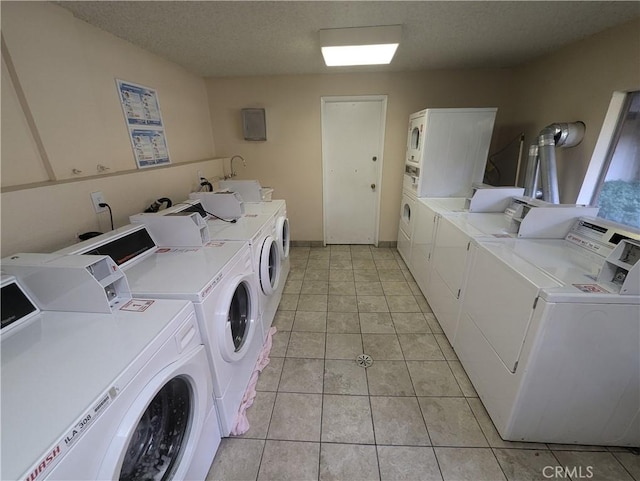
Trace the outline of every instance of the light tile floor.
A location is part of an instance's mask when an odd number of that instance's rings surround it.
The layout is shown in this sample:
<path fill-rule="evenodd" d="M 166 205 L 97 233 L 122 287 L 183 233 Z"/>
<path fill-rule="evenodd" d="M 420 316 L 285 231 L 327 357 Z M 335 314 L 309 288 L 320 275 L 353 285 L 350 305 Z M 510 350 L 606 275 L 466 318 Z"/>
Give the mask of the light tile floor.
<path fill-rule="evenodd" d="M 421 292 L 395 249 L 342 245 L 323 248 L 291 248 L 291 272 L 274 323 L 278 330 L 274 337 L 270 363 L 260 376 L 255 402 L 248 412 L 251 429 L 243 436 L 224 439 L 208 474 L 207 480 L 323 480 L 378 480 L 513 481 L 559 479 L 590 479 L 594 481 L 640 481 L 640 457 L 627 449 L 506 442 L 501 439 Z M 354 358 L 364 352 L 375 360 L 367 369 L 357 366 Z"/>

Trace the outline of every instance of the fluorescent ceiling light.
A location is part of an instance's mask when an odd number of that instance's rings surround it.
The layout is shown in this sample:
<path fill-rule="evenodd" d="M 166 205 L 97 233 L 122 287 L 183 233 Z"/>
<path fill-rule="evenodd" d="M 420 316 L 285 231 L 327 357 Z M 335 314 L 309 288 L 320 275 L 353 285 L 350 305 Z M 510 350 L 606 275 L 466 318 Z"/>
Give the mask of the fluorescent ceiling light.
<path fill-rule="evenodd" d="M 330 29 L 320 30 L 320 45 L 326 66 L 371 65 L 389 64 L 392 59 L 399 44 L 401 33 L 401 26 L 395 25 L 393 26 L 367 27 L 359 27 L 339 29 Z"/>

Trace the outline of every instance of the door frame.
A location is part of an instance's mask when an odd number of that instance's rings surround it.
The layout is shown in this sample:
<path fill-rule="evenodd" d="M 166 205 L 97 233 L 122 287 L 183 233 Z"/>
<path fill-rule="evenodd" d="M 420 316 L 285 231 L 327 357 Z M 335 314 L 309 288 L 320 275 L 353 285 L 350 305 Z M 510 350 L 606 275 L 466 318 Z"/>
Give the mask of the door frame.
<path fill-rule="evenodd" d="M 326 231 L 327 221 L 327 207 L 328 197 L 326 192 L 328 176 L 327 161 L 325 157 L 326 148 L 325 147 L 324 125 L 325 120 L 324 111 L 325 104 L 329 103 L 344 102 L 352 102 L 375 101 L 381 102 L 382 110 L 382 121 L 379 134 L 378 176 L 376 180 L 378 188 L 376 192 L 374 209 L 375 213 L 374 240 L 374 244 L 377 248 L 379 241 L 380 213 L 381 194 L 385 139 L 387 112 L 387 95 L 362 95 L 358 96 L 321 96 L 321 139 L 323 182 L 323 246 L 327 246 L 327 235 Z"/>

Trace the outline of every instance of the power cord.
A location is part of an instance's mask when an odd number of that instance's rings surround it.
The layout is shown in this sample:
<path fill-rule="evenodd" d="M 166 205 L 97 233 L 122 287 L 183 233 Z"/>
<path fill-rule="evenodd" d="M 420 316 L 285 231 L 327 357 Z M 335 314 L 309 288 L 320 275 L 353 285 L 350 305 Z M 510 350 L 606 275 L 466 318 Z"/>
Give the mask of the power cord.
<path fill-rule="evenodd" d="M 208 187 L 208 192 L 213 192 L 214 189 L 213 188 L 212 184 L 206 178 L 202 177 L 200 177 L 200 187 L 199 192 L 200 190 L 201 192 L 203 187 Z"/>
<path fill-rule="evenodd" d="M 174 205 L 186 205 L 191 206 L 192 209 L 185 209 L 185 211 L 196 211 L 202 215 L 203 212 L 208 215 L 214 218 L 225 222 L 232 223 L 236 223 L 238 219 L 225 219 L 218 216 L 206 210 L 200 205 L 199 208 L 193 204 L 186 202 L 180 202 Z"/>
<path fill-rule="evenodd" d="M 206 213 L 211 216 L 219 220 L 230 223 L 236 223 L 237 221 L 237 219 L 233 219 L 227 220 L 229 219 L 224 219 L 216 215 L 205 210 Z"/>
<path fill-rule="evenodd" d="M 159 211 L 163 203 L 167 206 L 164 208 L 168 208 L 172 206 L 172 202 L 170 198 L 164 197 L 162 197 L 153 202 L 144 212 L 147 213 L 155 213 Z"/>
<path fill-rule="evenodd" d="M 99 206 L 108 208 L 110 216 L 111 230 L 114 230 L 114 226 L 113 219 L 112 210 L 108 203 L 99 203 Z"/>
<path fill-rule="evenodd" d="M 494 180 L 496 185 L 500 182 L 501 178 L 501 173 L 494 159 L 499 155 L 503 153 L 510 147 L 518 140 L 523 140 L 524 133 L 520 133 L 512 139 L 501 149 L 489 155 L 487 160 L 488 164 L 488 167 L 483 180 L 486 183 L 490 183 L 490 176 L 494 171 L 498 177 Z"/>

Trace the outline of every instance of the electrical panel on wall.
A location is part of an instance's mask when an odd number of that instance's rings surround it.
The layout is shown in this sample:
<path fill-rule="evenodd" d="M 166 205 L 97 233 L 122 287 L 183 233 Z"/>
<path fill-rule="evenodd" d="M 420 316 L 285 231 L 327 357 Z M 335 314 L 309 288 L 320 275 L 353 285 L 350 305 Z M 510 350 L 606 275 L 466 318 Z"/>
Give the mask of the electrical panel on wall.
<path fill-rule="evenodd" d="M 266 124 L 265 109 L 261 108 L 246 108 L 242 110 L 242 118 L 244 139 L 250 141 L 267 141 L 266 132 Z"/>

